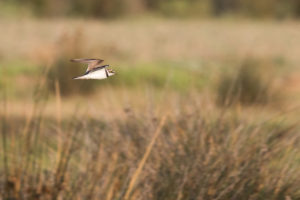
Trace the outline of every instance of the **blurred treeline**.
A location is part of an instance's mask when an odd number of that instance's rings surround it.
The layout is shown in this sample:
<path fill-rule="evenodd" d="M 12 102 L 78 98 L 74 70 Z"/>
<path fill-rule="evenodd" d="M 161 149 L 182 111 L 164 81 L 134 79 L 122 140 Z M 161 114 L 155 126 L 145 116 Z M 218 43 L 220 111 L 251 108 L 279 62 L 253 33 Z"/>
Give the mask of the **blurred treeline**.
<path fill-rule="evenodd" d="M 206 17 L 230 15 L 236 16 L 277 18 L 279 19 L 288 17 L 299 18 L 300 16 L 300 0 L 62 0 L 1 0 L 4 2 L 19 7 L 28 7 L 34 14 L 34 15 L 46 17 L 61 16 L 80 16 L 98 18 L 114 18 L 126 15 L 145 14 L 156 14 L 171 17 Z"/>

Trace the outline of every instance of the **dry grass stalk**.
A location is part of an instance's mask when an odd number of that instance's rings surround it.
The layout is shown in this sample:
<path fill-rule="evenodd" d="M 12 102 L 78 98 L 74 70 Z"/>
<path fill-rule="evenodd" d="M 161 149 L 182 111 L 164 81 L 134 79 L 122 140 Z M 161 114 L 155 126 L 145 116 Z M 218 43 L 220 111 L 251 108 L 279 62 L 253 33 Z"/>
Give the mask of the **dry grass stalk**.
<path fill-rule="evenodd" d="M 58 132 L 57 137 L 57 159 L 55 159 L 59 162 L 62 151 L 62 147 L 63 143 L 62 143 L 61 126 L 61 96 L 59 84 L 58 80 L 56 80 L 55 83 L 55 88 L 56 106 L 56 111 L 57 131 Z"/>
<path fill-rule="evenodd" d="M 159 125 L 154 134 L 139 164 L 138 167 L 134 173 L 129 183 L 129 185 L 124 197 L 125 200 L 128 200 L 130 196 L 136 182 L 144 166 L 146 161 L 149 156 L 157 138 L 161 132 L 161 130 L 165 123 L 166 119 L 167 116 L 165 114 L 161 120 Z"/>

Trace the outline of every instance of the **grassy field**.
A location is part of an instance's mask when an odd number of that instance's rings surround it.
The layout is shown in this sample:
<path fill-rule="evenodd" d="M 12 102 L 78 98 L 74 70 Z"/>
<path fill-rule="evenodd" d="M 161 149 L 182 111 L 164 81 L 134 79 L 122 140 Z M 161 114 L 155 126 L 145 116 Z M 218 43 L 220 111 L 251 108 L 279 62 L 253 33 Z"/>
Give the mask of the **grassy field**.
<path fill-rule="evenodd" d="M 213 20 L 209 21 L 142 19 L 112 21 L 54 20 L 41 20 L 26 18 L 21 20 L 11 19 L 0 19 L 0 29 L 7 31 L 0 36 L 0 115 L 1 119 L 0 182 L 0 199 L 123 199 L 127 200 L 148 199 L 200 199 L 238 200 L 243 199 L 300 199 L 300 128 L 299 124 L 300 104 L 300 56 L 300 23 L 295 21 L 274 22 L 270 21 L 253 21 Z M 101 57 L 117 71 L 117 75 L 103 81 L 87 81 L 75 82 L 70 79 L 86 70 L 68 60 L 75 57 Z"/>

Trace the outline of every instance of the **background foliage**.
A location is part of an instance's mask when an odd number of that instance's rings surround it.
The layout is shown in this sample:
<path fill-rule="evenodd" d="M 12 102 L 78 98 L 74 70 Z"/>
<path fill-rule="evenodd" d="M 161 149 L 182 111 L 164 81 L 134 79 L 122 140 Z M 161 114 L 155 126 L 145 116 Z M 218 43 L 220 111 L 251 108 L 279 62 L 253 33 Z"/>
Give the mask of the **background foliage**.
<path fill-rule="evenodd" d="M 300 1 L 296 0 L 213 0 L 134 0 L 82 0 L 76 0 L 72 1 L 68 0 L 64 1 L 56 0 L 4 0 L 3 2 L 20 8 L 26 6 L 34 13 L 34 15 L 46 17 L 61 16 L 81 16 L 97 18 L 113 18 L 128 15 L 132 15 L 144 13 L 152 13 L 170 17 L 211 16 L 219 16 L 228 15 L 258 17 L 267 17 L 278 18 L 293 17 L 298 18 L 300 15 Z"/>

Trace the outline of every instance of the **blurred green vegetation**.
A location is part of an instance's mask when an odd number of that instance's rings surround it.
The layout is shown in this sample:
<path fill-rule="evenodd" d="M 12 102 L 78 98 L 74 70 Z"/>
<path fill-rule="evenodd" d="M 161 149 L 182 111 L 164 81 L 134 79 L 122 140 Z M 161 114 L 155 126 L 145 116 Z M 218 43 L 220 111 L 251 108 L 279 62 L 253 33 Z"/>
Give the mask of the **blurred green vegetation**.
<path fill-rule="evenodd" d="M 1 79 L 2 79 L 6 78 L 2 75 L 4 75 L 8 77 L 13 77 L 18 75 L 21 74 L 25 76 L 29 76 L 33 74 L 38 70 L 38 66 L 32 64 L 23 60 L 15 60 L 12 62 L 1 62 L 0 65 L 0 75 Z"/>
<path fill-rule="evenodd" d="M 136 86 L 146 84 L 150 84 L 158 88 L 166 88 L 173 89 L 183 91 L 192 88 L 197 87 L 198 89 L 202 88 L 207 80 L 203 75 L 204 72 L 202 72 L 199 70 L 194 70 L 187 67 L 183 67 L 181 63 L 167 62 L 162 61 L 160 62 L 143 64 L 139 64 L 135 66 L 129 67 L 124 66 L 117 69 L 120 76 L 116 73 L 117 78 L 112 77 L 110 84 L 115 85 L 119 85 Z"/>
<path fill-rule="evenodd" d="M 16 8 L 23 9 L 25 7 L 30 9 L 34 14 L 34 15 L 47 17 L 52 16 L 81 16 L 101 18 L 114 18 L 130 14 L 130 15 L 147 13 L 159 14 L 164 16 L 173 17 L 206 16 L 216 16 L 231 15 L 254 17 L 270 17 L 275 18 L 296 17 L 300 17 L 300 1 L 296 0 L 246 0 L 242 1 L 238 0 L 158 0 L 127 0 L 123 1 L 119 0 L 77 0 L 71 1 L 49 0 L 3 0 L 1 7 L 1 11 L 13 12 L 17 14 Z"/>
<path fill-rule="evenodd" d="M 116 75 L 109 78 L 109 81 L 105 80 L 102 81 L 92 80 L 83 81 L 71 79 L 84 73 L 86 69 L 86 65 L 73 63 L 69 61 L 68 56 L 75 57 L 76 53 L 72 54 L 74 56 L 63 54 L 51 65 L 46 79 L 48 87 L 55 94 L 55 82 L 59 81 L 60 91 L 63 96 L 68 96 L 79 93 L 84 94 L 93 93 L 97 87 L 100 87 L 109 85 L 113 87 L 126 87 L 135 88 L 149 86 L 159 89 L 168 89 L 175 90 L 179 92 L 184 92 L 193 89 L 201 90 L 208 85 L 208 82 L 211 82 L 210 77 L 211 73 L 209 69 L 195 69 L 182 62 L 158 61 L 150 63 L 137 63 L 133 65 L 123 64 L 112 65 L 111 68 L 115 69 Z M 22 87 L 15 81 L 23 77 L 28 77 L 25 79 L 35 80 L 43 73 L 44 67 L 39 65 L 23 63 L 17 61 L 10 63 L 6 63 L 7 67 L 0 69 L 0 73 L 6 75 L 7 79 L 5 83 L 0 80 L 0 87 L 9 84 L 10 90 L 17 94 L 23 96 Z M 34 84 L 35 81 L 33 81 L 27 84 Z"/>

